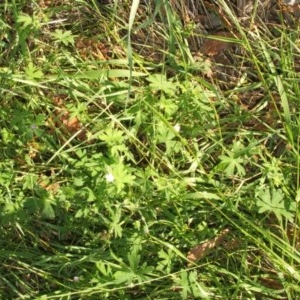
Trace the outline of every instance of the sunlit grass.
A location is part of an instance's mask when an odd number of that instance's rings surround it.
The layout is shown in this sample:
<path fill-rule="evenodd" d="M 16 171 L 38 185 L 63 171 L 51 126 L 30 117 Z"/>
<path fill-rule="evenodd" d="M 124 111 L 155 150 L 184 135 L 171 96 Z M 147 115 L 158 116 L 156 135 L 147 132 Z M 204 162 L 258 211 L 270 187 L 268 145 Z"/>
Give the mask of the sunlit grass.
<path fill-rule="evenodd" d="M 232 54 L 234 71 L 229 77 L 220 65 L 216 68 L 212 58 L 194 52 L 192 42 L 205 38 L 205 34 L 195 31 L 191 20 L 189 28 L 183 26 L 188 14 L 199 9 L 181 0 L 176 6 L 171 0 L 152 3 L 117 1 L 109 5 L 101 1 L 65 1 L 38 1 L 30 5 L 25 1 L 1 3 L 0 88 L 2 93 L 0 182 L 1 190 L 1 277 L 0 284 L 1 296 L 6 299 L 156 299 L 192 299 L 201 298 L 224 299 L 296 299 L 299 294 L 299 222 L 298 213 L 299 191 L 299 35 L 283 24 L 274 24 L 271 29 L 264 24 L 242 24 L 226 1 L 220 1 L 222 12 L 235 28 L 234 35 L 227 37 L 209 34 L 208 39 L 233 44 L 238 50 Z"/>

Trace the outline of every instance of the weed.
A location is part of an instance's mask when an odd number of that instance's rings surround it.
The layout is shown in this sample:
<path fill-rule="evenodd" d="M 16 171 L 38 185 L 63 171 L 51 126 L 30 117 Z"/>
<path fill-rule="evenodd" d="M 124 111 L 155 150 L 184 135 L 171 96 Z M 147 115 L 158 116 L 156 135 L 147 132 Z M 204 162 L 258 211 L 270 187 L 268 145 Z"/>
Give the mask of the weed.
<path fill-rule="evenodd" d="M 252 298 L 295 299 L 299 294 L 299 170 L 299 33 L 293 29 L 292 17 L 286 22 L 284 6 L 277 6 L 274 11 L 265 3 L 236 8 L 229 0 L 216 3 L 184 1 L 81 1 L 21 1 L 0 3 L 0 82 L 2 108 L 0 114 L 0 163 L 1 267 L 0 294 L 4 299 L 195 299 L 199 298 L 242 299 Z M 198 25 L 197 19 L 223 26 L 221 31 Z M 275 18 L 263 23 L 267 14 Z"/>

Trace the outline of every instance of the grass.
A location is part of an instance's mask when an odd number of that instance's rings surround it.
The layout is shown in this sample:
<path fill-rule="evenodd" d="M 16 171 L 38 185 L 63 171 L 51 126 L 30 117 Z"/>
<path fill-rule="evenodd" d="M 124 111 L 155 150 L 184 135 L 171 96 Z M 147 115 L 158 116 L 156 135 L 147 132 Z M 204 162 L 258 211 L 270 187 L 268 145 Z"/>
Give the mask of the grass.
<path fill-rule="evenodd" d="M 0 75 L 1 100 L 0 213 L 1 243 L 0 289 L 1 299 L 295 299 L 300 296 L 299 214 L 300 184 L 299 159 L 299 32 L 293 29 L 296 24 L 286 24 L 284 13 L 279 12 L 277 24 L 268 24 L 256 18 L 253 26 L 242 24 L 225 1 L 219 1 L 223 14 L 237 28 L 232 37 L 210 34 L 209 38 L 234 45 L 225 49 L 232 68 L 223 68 L 222 63 L 193 50 L 205 37 L 189 14 L 197 9 L 187 2 L 157 1 L 153 3 L 118 1 L 107 5 L 102 1 L 27 1 L 5 1 L 1 4 Z"/>

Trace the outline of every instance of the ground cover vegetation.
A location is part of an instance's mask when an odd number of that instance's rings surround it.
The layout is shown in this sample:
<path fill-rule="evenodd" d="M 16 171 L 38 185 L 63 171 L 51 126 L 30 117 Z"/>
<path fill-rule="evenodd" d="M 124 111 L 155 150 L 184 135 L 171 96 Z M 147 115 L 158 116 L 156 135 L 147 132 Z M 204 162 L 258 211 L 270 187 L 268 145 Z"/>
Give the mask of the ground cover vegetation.
<path fill-rule="evenodd" d="M 252 6 L 237 6 L 231 1 L 157 1 L 5 0 L 0 3 L 0 87 L 1 91 L 0 130 L 0 187 L 1 243 L 0 289 L 1 299 L 295 299 L 300 296 L 299 213 L 298 203 L 300 199 L 299 146 L 300 113 L 299 67 L 300 43 L 296 6 L 285 6 L 275 1 L 252 1 Z"/>

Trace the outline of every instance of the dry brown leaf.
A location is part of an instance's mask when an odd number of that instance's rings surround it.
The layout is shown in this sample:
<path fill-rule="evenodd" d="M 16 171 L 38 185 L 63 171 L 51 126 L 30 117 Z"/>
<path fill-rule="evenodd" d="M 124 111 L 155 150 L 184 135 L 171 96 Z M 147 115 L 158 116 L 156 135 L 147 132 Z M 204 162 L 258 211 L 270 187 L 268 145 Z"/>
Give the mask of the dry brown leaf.
<path fill-rule="evenodd" d="M 83 59 L 87 59 L 91 54 L 95 59 L 103 60 L 106 60 L 110 58 L 109 53 L 111 52 L 111 48 L 112 47 L 107 44 L 103 43 L 92 38 L 78 38 L 76 42 L 76 47 L 80 55 Z"/>
<path fill-rule="evenodd" d="M 200 53 L 207 56 L 212 57 L 218 55 L 225 50 L 232 48 L 235 44 L 230 42 L 224 41 L 218 39 L 227 38 L 235 38 L 235 34 L 234 36 L 231 32 L 225 31 L 221 31 L 216 33 L 213 35 L 217 38 L 215 39 L 206 39 L 204 43 L 202 45 L 200 49 Z"/>
<path fill-rule="evenodd" d="M 65 105 L 67 101 L 67 97 L 64 95 L 58 95 L 53 97 L 53 102 L 55 105 L 54 116 L 48 118 L 47 123 L 50 128 L 51 132 L 54 133 L 58 127 L 65 136 L 60 135 L 59 138 L 61 142 L 65 142 L 69 137 L 76 134 L 77 138 L 82 141 L 86 139 L 86 130 L 80 121 L 77 117 L 71 117 L 69 112 Z"/>
<path fill-rule="evenodd" d="M 187 259 L 192 263 L 197 261 L 201 259 L 207 255 L 211 250 L 217 247 L 222 243 L 229 232 L 229 229 L 224 229 L 223 231 L 214 238 L 205 242 L 201 243 L 190 250 L 187 256 Z"/>
<path fill-rule="evenodd" d="M 70 118 L 68 113 L 67 112 L 65 113 L 56 115 L 55 118 L 50 117 L 48 118 L 47 123 L 50 128 L 52 133 L 54 133 L 58 127 L 60 130 L 65 136 L 63 139 L 61 135 L 60 134 L 59 139 L 63 142 L 71 136 L 76 134 L 76 138 L 77 138 L 82 141 L 86 139 L 86 130 L 77 117 L 72 117 Z"/>
<path fill-rule="evenodd" d="M 75 117 L 69 118 L 69 114 L 67 113 L 61 117 L 60 121 L 62 125 L 61 128 L 62 132 L 64 133 L 68 136 L 76 134 L 78 131 L 77 138 L 80 140 L 85 140 L 86 136 L 86 131 L 83 126 L 80 122 L 77 117 Z"/>
<path fill-rule="evenodd" d="M 262 278 L 259 278 L 260 283 L 264 286 L 268 288 L 276 290 L 280 290 L 283 289 L 283 285 L 282 284 L 278 279 L 265 277 L 260 277 Z"/>
<path fill-rule="evenodd" d="M 204 66 L 203 75 L 207 76 L 206 77 L 211 79 L 213 77 L 213 73 L 211 61 L 210 59 L 206 59 L 204 63 Z"/>
<path fill-rule="evenodd" d="M 41 176 L 38 181 L 39 186 L 44 189 L 48 191 L 48 192 L 55 193 L 59 190 L 60 186 L 60 184 L 61 183 L 57 182 L 50 183 L 50 179 L 46 176 Z"/>
<path fill-rule="evenodd" d="M 224 244 L 224 249 L 228 250 L 226 251 L 231 251 L 239 247 L 240 243 L 241 243 L 239 239 L 235 238 L 233 238 L 233 239 L 229 241 Z"/>

